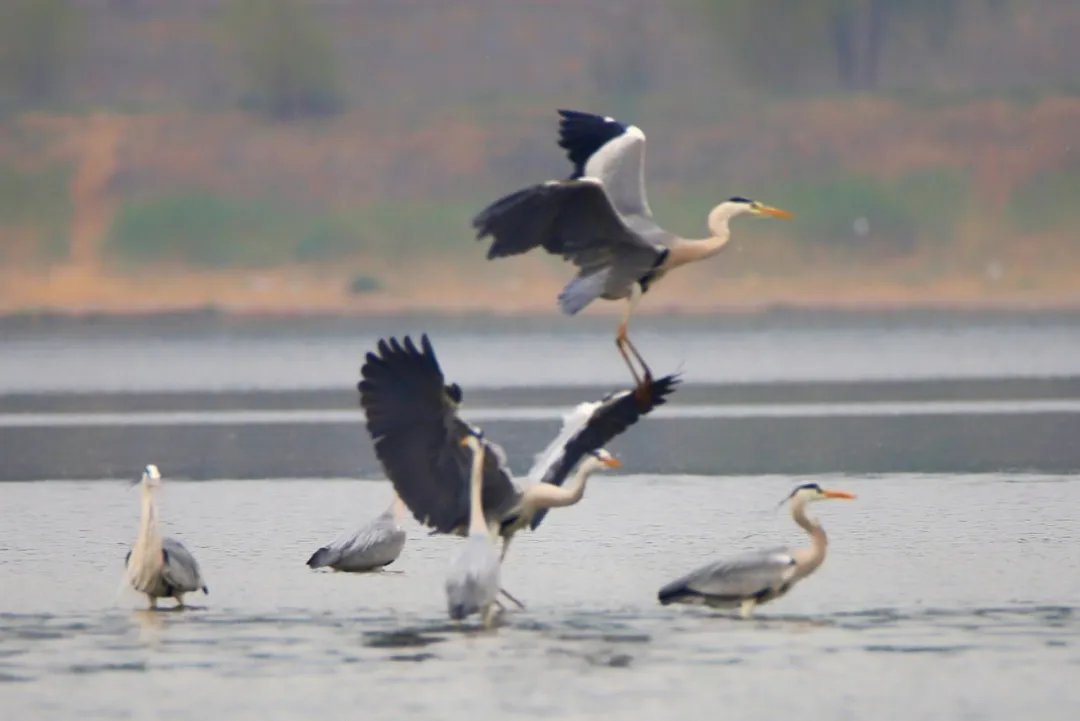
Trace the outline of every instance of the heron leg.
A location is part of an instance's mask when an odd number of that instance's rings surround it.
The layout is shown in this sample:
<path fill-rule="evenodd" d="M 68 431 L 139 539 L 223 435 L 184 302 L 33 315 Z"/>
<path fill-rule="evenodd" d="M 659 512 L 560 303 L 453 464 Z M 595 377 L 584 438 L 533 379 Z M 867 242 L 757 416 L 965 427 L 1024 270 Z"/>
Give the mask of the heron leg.
<path fill-rule="evenodd" d="M 504 588 L 500 588 L 499 592 L 503 595 L 520 609 L 525 610 L 526 608 L 524 604 Z"/>
<path fill-rule="evenodd" d="M 757 604 L 757 600 L 753 598 L 747 598 L 742 601 L 740 608 L 740 616 L 744 619 L 748 619 L 752 617 L 754 609 Z"/>
<path fill-rule="evenodd" d="M 631 316 L 641 298 L 644 291 L 640 283 L 634 283 L 632 287 L 616 337 L 616 344 L 634 379 L 636 389 L 639 394 L 645 393 L 652 380 L 651 371 L 641 355 L 629 338 L 628 333 L 628 325 Z M 631 353 L 641 369 L 642 373 L 640 376 L 630 357 Z"/>
<path fill-rule="evenodd" d="M 490 604 L 484 609 L 482 618 L 484 628 L 489 629 L 492 627 L 495 619 L 499 614 L 501 607 L 497 602 Z"/>
<path fill-rule="evenodd" d="M 148 608 L 151 610 L 157 610 L 157 601 L 156 597 L 148 594 Z"/>

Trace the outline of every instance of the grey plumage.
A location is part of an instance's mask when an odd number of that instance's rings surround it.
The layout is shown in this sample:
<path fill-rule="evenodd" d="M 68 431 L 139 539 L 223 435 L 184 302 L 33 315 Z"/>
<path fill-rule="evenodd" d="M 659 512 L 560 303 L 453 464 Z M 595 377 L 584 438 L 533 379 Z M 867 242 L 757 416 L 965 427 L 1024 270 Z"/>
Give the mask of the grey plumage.
<path fill-rule="evenodd" d="M 453 620 L 459 620 L 476 613 L 483 613 L 495 603 L 500 585 L 500 560 L 498 551 L 485 532 L 470 534 L 465 540 L 465 546 L 460 554 L 452 563 L 445 584 L 448 614 Z"/>
<path fill-rule="evenodd" d="M 338 571 L 361 572 L 373 570 L 387 566 L 398 558 L 405 545 L 406 533 L 400 525 L 400 511 L 396 510 L 399 502 L 395 497 L 394 503 L 381 514 L 367 524 L 353 532 L 343 535 L 331 543 L 318 549 L 306 562 L 310 568 L 330 567 Z"/>
<path fill-rule="evenodd" d="M 665 605 L 673 602 L 700 603 L 723 608 L 739 607 L 746 598 L 753 598 L 759 603 L 774 599 L 787 591 L 795 571 L 796 561 L 785 549 L 769 551 L 758 551 L 711 563 L 667 584 L 659 591 L 658 598 Z"/>
<path fill-rule="evenodd" d="M 723 608 L 739 607 L 744 618 L 752 615 L 755 606 L 775 599 L 787 593 L 798 581 L 814 572 L 826 558 L 827 537 L 820 523 L 808 516 L 806 509 L 808 503 L 831 499 L 855 499 L 854 495 L 845 491 L 822 489 L 817 483 L 807 483 L 796 487 L 788 497 L 792 518 L 810 536 L 810 547 L 795 549 L 776 549 L 746 553 L 706 565 L 663 586 L 658 593 L 658 600 L 665 605 L 672 603 L 697 603 Z"/>
<path fill-rule="evenodd" d="M 172 597 L 182 606 L 184 594 L 201 590 L 205 594 L 209 593 L 194 556 L 180 541 L 172 538 L 162 538 L 158 530 L 155 494 L 160 486 L 161 476 L 157 466 L 150 464 L 145 469 L 140 482 L 142 497 L 142 510 L 139 532 L 135 543 L 125 558 L 126 576 L 132 588 L 147 595 L 151 606 L 155 607 L 157 598 Z"/>

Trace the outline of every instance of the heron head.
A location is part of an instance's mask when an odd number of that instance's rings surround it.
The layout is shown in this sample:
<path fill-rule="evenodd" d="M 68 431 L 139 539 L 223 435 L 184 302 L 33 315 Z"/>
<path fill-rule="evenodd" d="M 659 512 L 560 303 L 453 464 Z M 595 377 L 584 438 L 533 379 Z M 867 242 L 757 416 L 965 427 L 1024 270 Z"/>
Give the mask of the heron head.
<path fill-rule="evenodd" d="M 155 488 L 161 486 L 161 475 L 158 467 L 154 464 L 149 464 L 143 468 L 142 475 L 131 484 L 134 485 L 141 483 L 146 487 L 151 488 Z"/>
<path fill-rule="evenodd" d="M 620 460 L 613 456 L 610 452 L 602 448 L 590 452 L 589 455 L 598 460 L 603 467 L 610 469 L 620 468 L 622 464 Z"/>
<path fill-rule="evenodd" d="M 793 214 L 788 211 L 777 208 L 740 196 L 734 196 L 725 203 L 734 205 L 735 214 L 747 213 L 761 217 L 774 217 L 784 219 L 793 219 Z"/>
<path fill-rule="evenodd" d="M 824 489 L 816 483 L 808 483 L 797 486 L 789 495 L 786 500 L 803 503 L 833 499 L 841 499 L 852 500 L 856 498 L 854 494 L 845 491 L 828 489 Z"/>
<path fill-rule="evenodd" d="M 465 434 L 460 441 L 460 445 L 475 451 L 480 448 L 484 435 L 481 429 L 470 426 Z"/>

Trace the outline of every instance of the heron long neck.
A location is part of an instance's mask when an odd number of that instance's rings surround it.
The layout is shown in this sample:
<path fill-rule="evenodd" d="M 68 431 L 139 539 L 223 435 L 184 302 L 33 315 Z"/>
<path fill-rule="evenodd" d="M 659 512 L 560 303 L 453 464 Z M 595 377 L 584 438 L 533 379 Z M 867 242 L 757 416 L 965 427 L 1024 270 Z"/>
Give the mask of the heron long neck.
<path fill-rule="evenodd" d="M 663 266 L 666 270 L 716 255 L 725 247 L 730 238 L 729 221 L 735 216 L 746 211 L 742 205 L 726 202 L 713 208 L 708 217 L 707 224 L 711 235 L 703 239 L 692 239 L 676 238 L 672 244 L 667 258 Z"/>
<path fill-rule="evenodd" d="M 161 545 L 161 539 L 157 522 L 157 510 L 153 490 L 145 486 L 142 490 L 140 526 L 135 546 L 137 548 L 148 548 Z"/>
<path fill-rule="evenodd" d="M 400 525 L 406 516 L 407 506 L 397 493 L 395 491 L 390 510 L 395 524 Z"/>
<path fill-rule="evenodd" d="M 794 521 L 807 532 L 811 540 L 810 548 L 796 550 L 795 555 L 800 577 L 808 574 L 817 568 L 824 560 L 827 548 L 827 537 L 823 528 L 817 520 L 807 516 L 806 501 L 796 501 L 792 506 L 791 512 Z"/>
<path fill-rule="evenodd" d="M 472 445 L 473 454 L 470 484 L 470 515 L 469 534 L 488 533 L 488 530 L 483 510 L 482 497 L 484 452 L 484 447 L 479 443 Z"/>
<path fill-rule="evenodd" d="M 529 487 L 526 493 L 525 502 L 532 506 L 534 510 L 568 506 L 576 504 L 583 496 L 587 480 L 591 474 L 603 465 L 597 458 L 589 457 L 580 464 L 577 471 L 568 484 L 562 487 L 547 483 L 539 483 Z"/>

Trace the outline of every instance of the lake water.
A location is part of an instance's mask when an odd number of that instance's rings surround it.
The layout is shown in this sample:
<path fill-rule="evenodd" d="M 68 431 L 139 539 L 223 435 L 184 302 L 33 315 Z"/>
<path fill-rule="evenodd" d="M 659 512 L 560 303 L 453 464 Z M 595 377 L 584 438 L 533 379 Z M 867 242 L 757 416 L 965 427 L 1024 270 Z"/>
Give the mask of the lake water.
<path fill-rule="evenodd" d="M 1071 719 L 1080 707 L 1080 322 L 1076 315 L 838 316 L 776 314 L 738 319 L 641 319 L 633 336 L 658 372 L 682 371 L 687 382 L 668 405 L 613 444 L 626 473 L 595 476 L 581 505 L 553 512 L 538 531 L 517 537 L 504 568 L 504 583 L 528 608 L 508 612 L 492 632 L 447 623 L 442 580 L 460 540 L 431 536 L 411 521 L 405 553 L 385 572 L 361 575 L 312 572 L 303 563 L 314 549 L 383 509 L 390 499 L 356 409 L 355 382 L 362 356 L 380 335 L 429 330 L 448 376 L 463 385 L 470 408 L 520 471 L 555 431 L 561 409 L 626 383 L 626 372 L 611 345 L 611 318 L 446 321 L 420 318 L 272 323 L 210 317 L 167 321 L 4 322 L 0 359 L 0 480 L 0 559 L 0 707 L 10 719 L 133 719 L 458 718 L 660 719 L 717 715 L 739 719 Z M 700 608 L 660 607 L 654 597 L 662 583 L 726 553 L 805 541 L 778 503 L 796 483 L 813 481 L 856 492 L 859 500 L 815 505 L 832 541 L 825 566 L 750 622 Z M 201 609 L 153 612 L 121 586 L 123 558 L 138 525 L 138 494 L 122 481 L 153 460 L 166 472 L 161 511 L 167 531 L 186 542 L 200 560 L 211 594 L 188 598 Z"/>
<path fill-rule="evenodd" d="M 719 713 L 736 718 L 1073 719 L 1080 704 L 1080 478 L 1075 476 L 891 475 L 814 478 L 860 495 L 856 502 L 819 503 L 814 508 L 831 535 L 829 558 L 820 570 L 748 622 L 698 608 L 660 607 L 654 594 L 665 581 L 723 553 L 804 541 L 786 513 L 774 507 L 798 479 L 783 477 L 612 476 L 595 478 L 580 506 L 554 512 L 538 531 L 519 536 L 504 567 L 504 584 L 528 606 L 508 613 L 495 631 L 451 627 L 445 618 L 442 578 L 460 540 L 429 536 L 412 524 L 403 556 L 385 572 L 361 575 L 308 571 L 303 562 L 315 547 L 385 506 L 387 484 L 324 480 L 166 482 L 162 510 L 167 529 L 190 545 L 202 564 L 211 596 L 189 598 L 205 608 L 175 613 L 142 611 L 143 600 L 118 591 L 123 556 L 137 526 L 138 493 L 120 482 L 0 483 L 4 522 L 0 527 L 0 699 L 7 718 L 191 718 L 270 719 L 362 716 L 368 718 L 674 718 Z"/>

